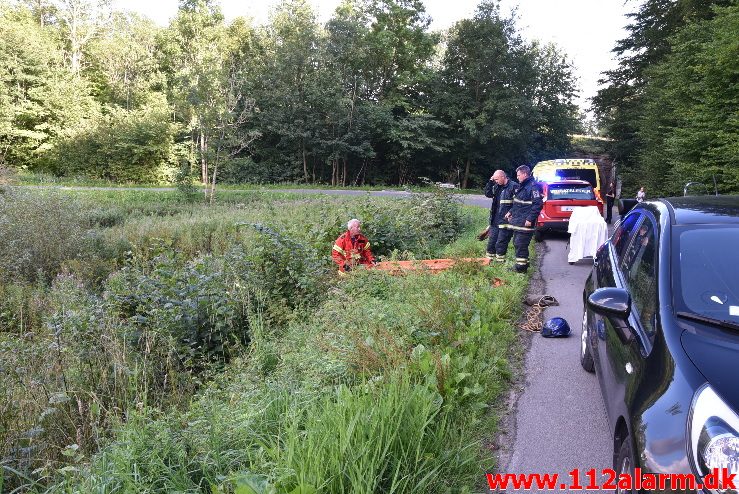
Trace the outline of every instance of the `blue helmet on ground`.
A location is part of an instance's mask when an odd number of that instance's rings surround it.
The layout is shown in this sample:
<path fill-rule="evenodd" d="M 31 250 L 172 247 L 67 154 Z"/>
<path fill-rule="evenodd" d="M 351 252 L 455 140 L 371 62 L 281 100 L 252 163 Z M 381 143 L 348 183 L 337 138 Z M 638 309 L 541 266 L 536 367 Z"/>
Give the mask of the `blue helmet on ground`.
<path fill-rule="evenodd" d="M 565 337 L 570 335 L 571 331 L 570 327 L 566 320 L 560 317 L 555 317 L 548 320 L 543 326 L 541 330 L 541 335 L 545 337 Z"/>

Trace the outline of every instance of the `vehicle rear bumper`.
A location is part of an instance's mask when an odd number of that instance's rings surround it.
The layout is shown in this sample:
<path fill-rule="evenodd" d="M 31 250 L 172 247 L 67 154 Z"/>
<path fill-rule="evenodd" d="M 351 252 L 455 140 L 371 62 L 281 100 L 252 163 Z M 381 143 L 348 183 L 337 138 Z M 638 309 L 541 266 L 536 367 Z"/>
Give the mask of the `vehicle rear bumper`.
<path fill-rule="evenodd" d="M 569 219 L 565 219 L 563 220 L 556 220 L 537 223 L 536 229 L 540 231 L 548 231 L 567 232 L 569 224 Z"/>

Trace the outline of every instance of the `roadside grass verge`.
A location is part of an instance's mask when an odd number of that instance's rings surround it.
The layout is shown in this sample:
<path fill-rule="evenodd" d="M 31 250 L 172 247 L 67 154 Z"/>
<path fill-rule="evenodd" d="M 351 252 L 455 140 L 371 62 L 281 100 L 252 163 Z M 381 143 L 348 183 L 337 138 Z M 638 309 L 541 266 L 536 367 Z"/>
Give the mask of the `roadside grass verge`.
<path fill-rule="evenodd" d="M 279 336 L 295 321 L 302 320 L 323 303 L 335 281 L 330 255 L 332 242 L 353 215 L 363 220 L 377 254 L 390 257 L 427 257 L 458 236 L 468 221 L 452 196 L 441 194 L 399 201 L 358 198 L 301 197 L 279 193 L 237 194 L 233 201 L 220 201 L 213 206 L 183 201 L 179 194 L 148 191 L 79 191 L 10 189 L 0 194 L 0 420 L 0 476 L 5 490 L 45 485 L 58 474 L 85 462 L 112 438 L 111 434 L 140 410 L 153 410 L 154 416 L 186 409 L 192 398 L 257 341 L 261 326 Z M 262 352 L 260 369 L 274 368 L 280 353 Z"/>
<path fill-rule="evenodd" d="M 499 266 L 485 267 L 464 263 L 436 276 L 420 273 L 396 278 L 380 272 L 358 271 L 348 279 L 330 283 L 324 301 L 282 327 L 270 324 L 258 310 L 250 314 L 251 342 L 247 350 L 198 393 L 187 409 L 164 412 L 146 407 L 131 411 L 127 423 L 119 426 L 113 442 L 88 462 L 85 458 L 62 474 L 67 477 L 52 488 L 50 492 L 134 492 L 291 493 L 472 492 L 481 484 L 484 472 L 492 468 L 492 459 L 482 443 L 496 423 L 496 403 L 509 387 L 518 333 L 513 327 L 526 279 Z M 481 248 L 465 239 L 446 248 L 448 253 L 479 254 Z M 488 215 L 477 211 L 462 237 L 470 235 Z M 493 279 L 501 278 L 505 284 L 495 287 Z"/>

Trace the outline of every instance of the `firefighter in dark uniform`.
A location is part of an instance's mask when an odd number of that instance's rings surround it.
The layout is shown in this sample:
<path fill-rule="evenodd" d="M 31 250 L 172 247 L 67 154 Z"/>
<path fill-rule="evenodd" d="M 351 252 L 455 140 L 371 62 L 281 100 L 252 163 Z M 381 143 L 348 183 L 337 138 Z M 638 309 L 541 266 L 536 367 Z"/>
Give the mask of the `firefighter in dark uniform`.
<path fill-rule="evenodd" d="M 523 273 L 527 272 L 529 264 L 529 244 L 534 234 L 537 218 L 543 206 L 542 196 L 538 185 L 531 175 L 531 169 L 523 164 L 516 169 L 517 178 L 519 182 L 513 193 L 513 203 L 510 211 L 504 216 L 509 222 L 499 226 L 500 231 L 496 245 L 496 259 L 499 255 L 504 261 L 509 242 L 512 236 L 516 258 L 514 267 L 516 272 Z"/>
<path fill-rule="evenodd" d="M 513 191 L 517 183 L 509 179 L 503 170 L 496 170 L 487 184 L 485 190 L 485 196 L 493 199 L 490 212 L 490 224 L 488 232 L 488 241 L 486 251 L 486 256 L 490 259 L 494 259 L 501 262 L 505 260 L 504 256 L 497 257 L 495 249 L 499 233 L 499 226 L 507 223 L 505 216 L 510 209 L 513 203 Z"/>

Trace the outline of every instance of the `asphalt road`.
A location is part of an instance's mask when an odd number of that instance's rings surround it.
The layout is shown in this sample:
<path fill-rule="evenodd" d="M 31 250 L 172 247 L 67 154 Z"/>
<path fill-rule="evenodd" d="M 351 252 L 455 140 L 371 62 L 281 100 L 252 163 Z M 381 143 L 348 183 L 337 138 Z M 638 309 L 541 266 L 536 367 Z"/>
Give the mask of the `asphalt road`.
<path fill-rule="evenodd" d="M 540 260 L 540 272 L 544 284 L 543 293 L 553 295 L 561 305 L 545 308 L 544 320 L 554 317 L 565 317 L 572 329 L 571 337 L 548 339 L 535 334 L 525 360 L 525 384 L 523 393 L 519 395 L 514 415 L 515 427 L 515 438 L 506 463 L 501 462 L 500 473 L 555 473 L 559 475 L 559 483 L 571 484 L 569 472 L 579 468 L 583 486 L 588 484 L 585 472 L 593 468 L 597 471 L 612 467 L 612 439 L 608 429 L 606 415 L 596 375 L 588 373 L 581 368 L 579 360 L 581 325 L 583 311 L 582 294 L 584 283 L 592 268 L 592 260 L 582 260 L 572 266 L 567 263 L 567 237 L 549 237 L 545 239 L 543 253 Z"/>

